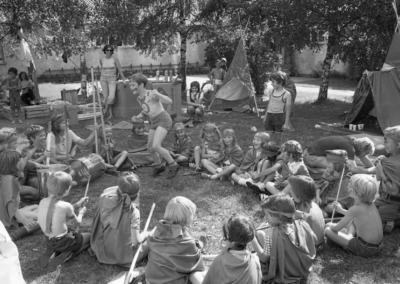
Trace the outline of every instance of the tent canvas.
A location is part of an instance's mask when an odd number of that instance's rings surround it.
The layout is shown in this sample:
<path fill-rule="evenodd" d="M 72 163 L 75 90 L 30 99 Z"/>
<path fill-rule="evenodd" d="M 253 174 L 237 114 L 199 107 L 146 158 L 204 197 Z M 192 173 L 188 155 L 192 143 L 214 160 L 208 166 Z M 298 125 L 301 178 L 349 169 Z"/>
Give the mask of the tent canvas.
<path fill-rule="evenodd" d="M 244 103 L 248 103 L 248 99 L 254 97 L 255 91 L 251 78 L 250 74 L 250 70 L 244 45 L 242 40 L 240 40 L 233 59 L 228 71 L 224 78 L 222 87 L 218 91 L 213 101 L 212 105 L 221 104 L 225 107 L 233 107 Z"/>
<path fill-rule="evenodd" d="M 400 34 L 395 32 L 385 63 L 385 71 L 365 72 L 358 85 L 353 97 L 353 102 L 349 112 L 346 118 L 345 125 L 352 124 L 359 124 L 372 110 L 377 119 L 382 130 L 391 126 L 400 125 L 400 53 L 398 47 L 400 43 Z M 393 64 L 388 68 L 389 64 Z"/>

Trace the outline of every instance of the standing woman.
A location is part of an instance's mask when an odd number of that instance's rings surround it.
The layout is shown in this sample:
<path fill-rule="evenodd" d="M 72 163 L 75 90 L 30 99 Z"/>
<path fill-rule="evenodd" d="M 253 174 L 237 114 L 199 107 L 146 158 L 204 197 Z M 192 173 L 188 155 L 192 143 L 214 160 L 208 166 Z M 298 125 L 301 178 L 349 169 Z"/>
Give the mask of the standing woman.
<path fill-rule="evenodd" d="M 116 90 L 117 80 L 117 68 L 119 73 L 124 81 L 126 80 L 124 75 L 118 58 L 114 57 L 113 54 L 114 48 L 110 45 L 105 45 L 102 51 L 106 54 L 104 58 L 100 59 L 101 73 L 100 82 L 103 93 L 105 100 L 105 109 L 104 113 L 105 115 L 109 109 L 110 114 L 108 118 L 109 119 L 113 118 L 112 109 L 111 107 L 114 103 Z"/>
<path fill-rule="evenodd" d="M 20 72 L 19 77 L 21 81 L 21 86 L 22 90 L 21 95 L 21 99 L 25 104 L 30 105 L 34 105 L 35 96 L 33 90 L 34 84 L 29 78 L 28 74 L 25 72 Z"/>

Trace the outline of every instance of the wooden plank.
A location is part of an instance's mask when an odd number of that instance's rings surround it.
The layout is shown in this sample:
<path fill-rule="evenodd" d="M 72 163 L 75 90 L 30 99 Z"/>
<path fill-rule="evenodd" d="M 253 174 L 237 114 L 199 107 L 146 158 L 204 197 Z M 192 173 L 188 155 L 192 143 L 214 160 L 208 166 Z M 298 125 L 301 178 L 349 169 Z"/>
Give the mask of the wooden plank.
<path fill-rule="evenodd" d="M 78 119 L 79 121 L 83 120 L 87 120 L 92 119 L 94 118 L 94 114 L 92 113 L 87 113 L 83 114 L 78 114 Z M 96 117 L 100 117 L 101 113 L 102 112 L 96 112 Z"/>

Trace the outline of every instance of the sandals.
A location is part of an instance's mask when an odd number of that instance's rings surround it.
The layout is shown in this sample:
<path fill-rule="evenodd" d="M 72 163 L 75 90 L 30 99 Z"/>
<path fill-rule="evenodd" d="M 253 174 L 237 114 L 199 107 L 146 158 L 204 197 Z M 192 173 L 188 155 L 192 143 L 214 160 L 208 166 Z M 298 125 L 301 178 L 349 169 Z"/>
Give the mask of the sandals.
<path fill-rule="evenodd" d="M 202 173 L 200 177 L 204 179 L 210 179 L 211 181 L 211 175 L 204 173 Z"/>

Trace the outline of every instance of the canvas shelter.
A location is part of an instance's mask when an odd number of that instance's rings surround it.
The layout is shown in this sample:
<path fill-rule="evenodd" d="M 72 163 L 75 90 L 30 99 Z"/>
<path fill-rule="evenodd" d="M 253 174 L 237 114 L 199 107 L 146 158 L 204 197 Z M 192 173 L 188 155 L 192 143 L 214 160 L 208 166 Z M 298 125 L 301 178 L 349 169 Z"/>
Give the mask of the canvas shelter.
<path fill-rule="evenodd" d="M 210 107 L 214 106 L 215 109 L 217 105 L 221 104 L 225 107 L 232 107 L 240 105 L 245 103 L 248 104 L 249 102 L 249 98 L 253 97 L 255 93 L 254 85 L 253 85 L 250 74 L 250 70 L 244 45 L 243 44 L 243 40 L 240 40 L 233 59 L 227 72 L 224 78 L 222 87 L 217 92 Z"/>
<path fill-rule="evenodd" d="M 384 66 L 381 71 L 372 71 L 374 72 L 365 71 L 358 85 L 353 97 L 353 102 L 345 121 L 345 125 L 360 123 L 367 115 L 372 115 L 376 117 L 382 130 L 388 127 L 393 126 L 400 125 L 400 33 L 395 32 L 385 62 Z"/>

